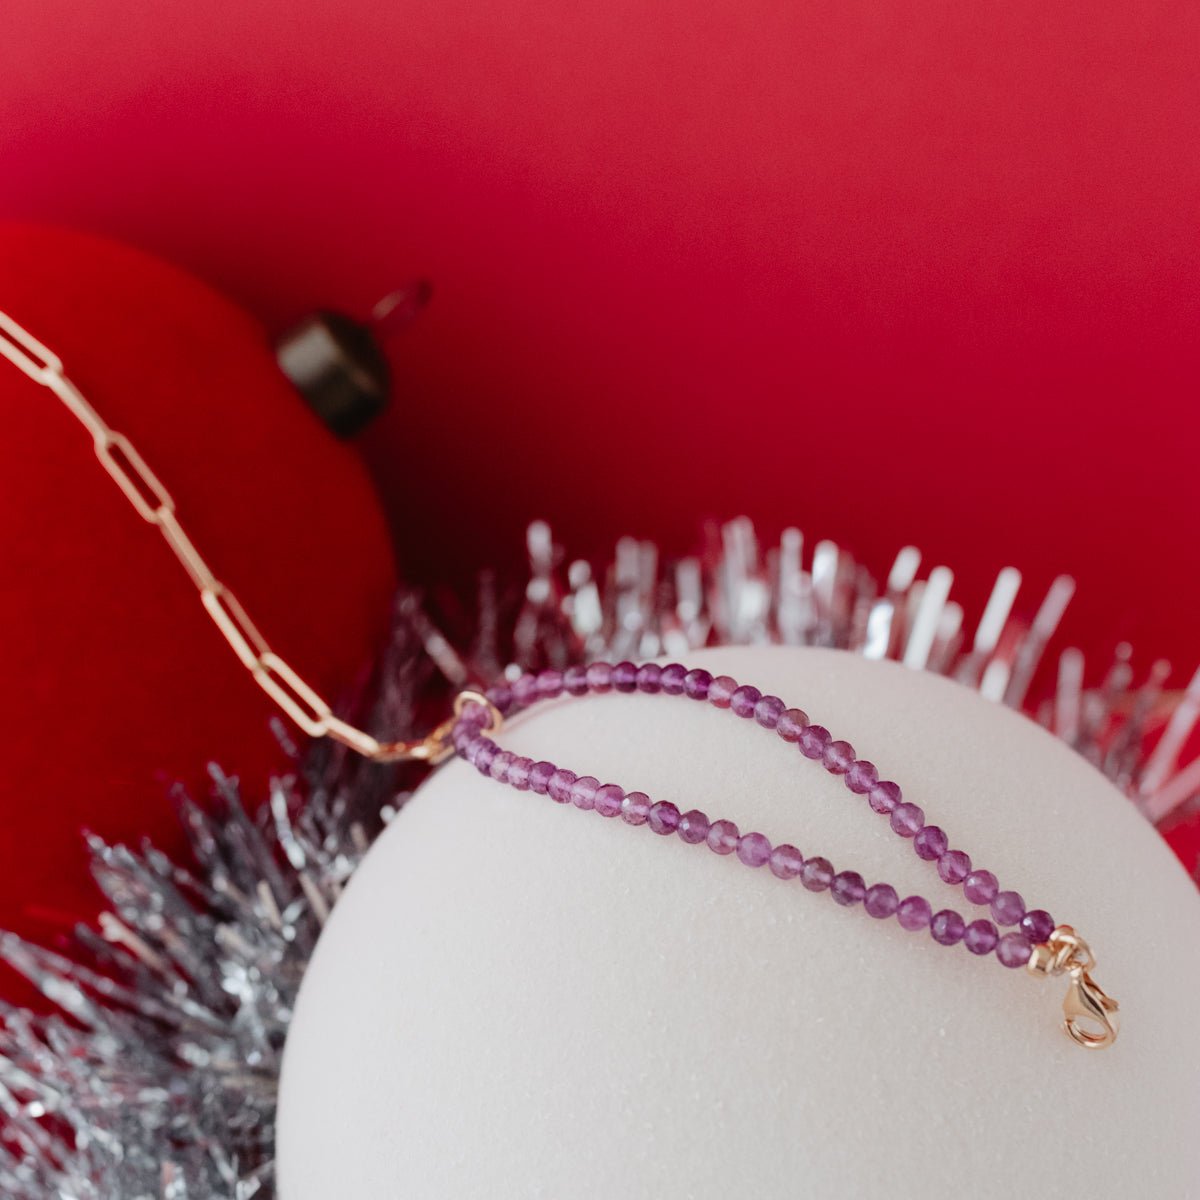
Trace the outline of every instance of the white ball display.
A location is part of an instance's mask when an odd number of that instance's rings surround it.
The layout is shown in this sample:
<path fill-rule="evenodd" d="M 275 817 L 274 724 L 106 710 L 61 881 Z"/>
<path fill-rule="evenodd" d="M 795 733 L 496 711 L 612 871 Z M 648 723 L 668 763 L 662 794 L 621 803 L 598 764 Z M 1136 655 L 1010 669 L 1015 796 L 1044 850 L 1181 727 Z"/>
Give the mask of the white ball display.
<path fill-rule="evenodd" d="M 1200 1195 L 1200 1020 L 1200 898 L 1160 838 L 1097 771 L 1033 723 L 941 678 L 832 651 L 759 647 L 698 651 L 687 661 L 776 693 L 852 744 L 1005 885 L 1079 930 L 1098 955 L 1097 981 L 1121 1002 L 1122 1035 L 1111 1049 L 1086 1052 L 1060 1031 L 1063 979 L 1040 980 L 877 919 L 705 849 L 498 785 L 457 760 L 430 778 L 376 843 L 335 909 L 305 978 L 284 1058 L 278 1129 L 280 1200 L 532 1200 L 791 1200 L 798 1196 L 985 1199 L 1017 1196 L 1170 1199 Z M 685 697 L 611 694 L 540 705 L 504 729 L 504 747 L 725 818 L 912 894 L 981 916 L 857 796 L 766 729 Z"/>

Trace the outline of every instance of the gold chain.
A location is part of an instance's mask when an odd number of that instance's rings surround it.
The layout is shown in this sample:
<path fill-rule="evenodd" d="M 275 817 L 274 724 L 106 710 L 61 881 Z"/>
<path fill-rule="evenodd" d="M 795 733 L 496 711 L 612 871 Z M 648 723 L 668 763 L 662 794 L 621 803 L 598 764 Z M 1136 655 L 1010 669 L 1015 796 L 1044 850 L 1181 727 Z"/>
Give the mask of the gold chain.
<path fill-rule="evenodd" d="M 91 435 L 98 460 L 142 519 L 155 526 L 197 589 L 202 606 L 253 679 L 304 732 L 313 737 L 328 737 L 377 762 L 416 761 L 438 763 L 451 752 L 447 740 L 454 718 L 442 723 L 427 737 L 410 741 L 383 742 L 335 715 L 327 701 L 285 660 L 273 652 L 232 591 L 215 576 L 178 519 L 174 499 L 127 437 L 108 425 L 66 375 L 61 360 L 6 313 L 0 310 L 0 353 L 32 380 L 50 390 Z M 485 703 L 484 698 L 465 692 L 462 697 Z"/>

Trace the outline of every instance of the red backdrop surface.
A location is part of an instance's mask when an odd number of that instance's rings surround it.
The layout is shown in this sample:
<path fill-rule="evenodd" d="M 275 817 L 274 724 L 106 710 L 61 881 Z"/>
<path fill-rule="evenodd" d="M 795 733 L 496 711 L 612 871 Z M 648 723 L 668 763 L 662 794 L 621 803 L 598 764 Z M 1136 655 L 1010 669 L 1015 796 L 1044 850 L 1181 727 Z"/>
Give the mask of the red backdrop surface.
<path fill-rule="evenodd" d="M 908 539 L 959 570 L 958 598 L 979 601 L 999 564 L 1020 565 L 1038 590 L 1059 569 L 1080 578 L 1072 637 L 1099 656 L 1121 635 L 1189 666 L 1200 652 L 1195 611 L 1200 290 L 1200 6 L 1175 0 L 973 4 L 928 0 L 707 0 L 696 2 L 497 0 L 218 0 L 200 5 L 8 0 L 0 77 L 0 214 L 69 222 L 115 235 L 176 259 L 277 324 L 320 301 L 361 308 L 399 279 L 424 271 L 439 289 L 431 312 L 399 347 L 403 402 L 367 435 L 363 448 L 386 501 L 405 573 L 427 580 L 514 555 L 525 520 L 541 514 L 578 550 L 597 550 L 625 531 L 689 546 L 698 515 L 749 513 L 770 529 L 788 520 L 852 546 L 878 568 Z"/>

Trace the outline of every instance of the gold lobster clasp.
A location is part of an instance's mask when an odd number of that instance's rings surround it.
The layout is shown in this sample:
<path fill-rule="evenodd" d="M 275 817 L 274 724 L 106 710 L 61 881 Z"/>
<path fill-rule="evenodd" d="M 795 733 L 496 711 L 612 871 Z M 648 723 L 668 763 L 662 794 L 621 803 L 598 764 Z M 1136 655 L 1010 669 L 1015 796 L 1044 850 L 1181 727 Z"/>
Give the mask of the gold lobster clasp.
<path fill-rule="evenodd" d="M 1076 1044 L 1088 1049 L 1104 1048 L 1115 1041 L 1119 1029 L 1118 1004 L 1096 984 L 1090 973 L 1096 962 L 1087 943 L 1069 926 L 1058 926 L 1046 941 L 1033 948 L 1028 966 L 1029 972 L 1042 977 L 1067 974 L 1071 979 L 1063 1003 L 1064 1030 Z"/>

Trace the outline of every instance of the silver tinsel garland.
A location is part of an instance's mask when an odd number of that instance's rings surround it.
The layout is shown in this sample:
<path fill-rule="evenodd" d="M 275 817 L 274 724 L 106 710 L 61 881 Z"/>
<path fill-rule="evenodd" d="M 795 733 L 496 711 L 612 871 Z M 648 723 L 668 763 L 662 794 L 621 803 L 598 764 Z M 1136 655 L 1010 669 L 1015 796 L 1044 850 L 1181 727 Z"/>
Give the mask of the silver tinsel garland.
<path fill-rule="evenodd" d="M 0 1005 L 0 1194 L 11 1200 L 265 1200 L 273 1195 L 274 1110 L 283 1045 L 302 973 L 332 906 L 380 827 L 416 781 L 320 744 L 296 759 L 295 775 L 271 781 L 265 803 L 248 812 L 235 782 L 213 770 L 214 796 L 202 806 L 181 793 L 173 797 L 195 861 L 180 865 L 148 844 L 133 849 L 90 838 L 92 869 L 110 905 L 95 928 L 80 927 L 69 957 L 0 934 L 0 956 L 31 980 L 60 1012 L 52 1017 Z M 529 529 L 529 578 L 514 603 L 485 578 L 470 645 L 445 635 L 415 595 L 400 598 L 393 641 L 382 658 L 373 722 L 380 737 L 408 736 L 449 690 L 474 678 L 571 661 L 683 655 L 698 646 L 756 642 L 832 646 L 949 675 L 1002 703 L 1027 709 L 1031 685 L 1074 590 L 1070 579 L 1058 578 L 1030 612 L 1019 600 L 1020 574 L 1002 570 L 985 610 L 968 631 L 963 609 L 950 599 L 952 573 L 940 566 L 922 576 L 920 554 L 906 547 L 882 583 L 832 542 L 819 542 L 805 555 L 801 534 L 789 529 L 766 555 L 747 520 L 710 530 L 704 555 L 664 564 L 654 544 L 625 539 L 600 575 L 583 561 L 565 563 L 544 524 Z M 1124 646 L 1098 687 L 1085 691 L 1082 654 L 1064 651 L 1051 697 L 1031 713 L 1102 769 L 1155 822 L 1195 802 L 1200 790 L 1200 758 L 1183 767 L 1178 759 L 1200 716 L 1200 672 L 1184 692 L 1163 693 L 1168 668 L 1156 662 L 1139 684 Z"/>

